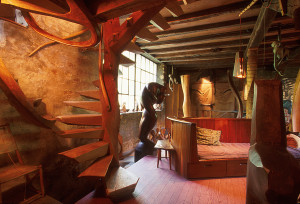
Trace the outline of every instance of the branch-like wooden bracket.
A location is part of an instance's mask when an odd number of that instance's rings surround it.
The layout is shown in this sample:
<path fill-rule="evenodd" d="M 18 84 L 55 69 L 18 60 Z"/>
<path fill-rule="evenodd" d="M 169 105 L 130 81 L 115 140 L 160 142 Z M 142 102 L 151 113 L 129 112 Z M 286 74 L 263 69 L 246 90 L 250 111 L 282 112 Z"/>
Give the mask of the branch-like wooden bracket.
<path fill-rule="evenodd" d="M 69 7 L 69 11 L 65 13 L 57 13 L 42 7 L 26 1 L 16 0 L 2 0 L 1 3 L 8 4 L 23 10 L 23 14 L 26 21 L 34 30 L 43 36 L 57 42 L 68 45 L 79 47 L 90 47 L 96 45 L 99 41 L 99 37 L 100 31 L 98 27 L 97 23 L 93 22 L 93 18 L 82 0 L 66 0 Z M 52 16 L 58 18 L 77 23 L 82 25 L 86 27 L 90 31 L 91 35 L 89 39 L 85 41 L 77 42 L 72 41 L 58 37 L 49 33 L 41 28 L 36 22 L 30 13 L 30 12 L 37 13 L 44 15 Z"/>

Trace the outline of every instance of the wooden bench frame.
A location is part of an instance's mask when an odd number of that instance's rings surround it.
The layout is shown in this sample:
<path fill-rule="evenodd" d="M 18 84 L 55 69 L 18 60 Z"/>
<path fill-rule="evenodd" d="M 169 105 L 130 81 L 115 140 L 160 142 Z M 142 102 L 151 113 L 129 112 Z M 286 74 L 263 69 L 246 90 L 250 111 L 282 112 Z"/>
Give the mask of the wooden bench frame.
<path fill-rule="evenodd" d="M 197 150 L 196 127 L 197 126 L 205 128 L 220 130 L 222 131 L 220 142 L 239 143 L 250 143 L 251 125 L 251 119 L 220 118 L 184 118 L 184 120 L 180 119 L 168 118 L 172 122 L 171 130 L 172 138 L 171 142 L 176 152 L 173 164 L 177 172 L 185 178 L 197 178 L 220 177 L 245 176 L 247 167 L 247 158 L 227 159 L 201 160 L 198 159 Z"/>

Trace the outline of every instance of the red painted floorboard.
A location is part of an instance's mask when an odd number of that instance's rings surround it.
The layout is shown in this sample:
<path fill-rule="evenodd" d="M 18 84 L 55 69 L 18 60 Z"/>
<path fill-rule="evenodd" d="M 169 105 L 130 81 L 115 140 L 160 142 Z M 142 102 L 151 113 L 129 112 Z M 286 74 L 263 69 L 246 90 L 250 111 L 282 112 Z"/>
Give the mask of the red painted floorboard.
<path fill-rule="evenodd" d="M 234 204 L 244 204 L 246 196 L 246 177 L 232 178 L 210 179 L 192 180 L 188 180 L 181 177 L 173 170 L 169 170 L 169 163 L 164 157 L 160 163 L 160 167 L 156 168 L 157 157 L 147 156 L 131 166 L 127 169 L 138 177 L 141 177 L 132 196 L 126 200 L 118 203 L 129 204 L 164 204 L 168 203 L 173 204 L 177 203 L 180 204 L 186 203 L 205 204 L 211 203 Z M 78 204 L 89 203 L 98 203 L 101 200 L 93 197 L 93 193 L 91 193 L 76 203 Z M 98 202 L 94 201 L 98 199 Z"/>

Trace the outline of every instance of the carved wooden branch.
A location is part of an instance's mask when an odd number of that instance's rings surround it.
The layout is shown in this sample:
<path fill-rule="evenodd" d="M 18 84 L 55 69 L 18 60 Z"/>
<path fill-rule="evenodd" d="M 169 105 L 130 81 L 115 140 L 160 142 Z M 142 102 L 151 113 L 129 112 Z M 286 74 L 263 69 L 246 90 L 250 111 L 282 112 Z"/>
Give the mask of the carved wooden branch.
<path fill-rule="evenodd" d="M 99 34 L 100 32 L 97 23 L 93 22 L 93 17 L 88 10 L 82 0 L 66 0 L 67 3 L 70 9 L 67 13 L 57 13 L 34 4 L 26 1 L 16 0 L 4 0 L 0 2 L 6 4 L 7 4 L 23 9 L 23 15 L 27 23 L 37 32 L 45 37 L 60 43 L 73 46 L 80 47 L 90 47 L 96 45 L 99 41 Z M 84 26 L 91 32 L 91 36 L 88 40 L 80 42 L 75 42 L 58 37 L 51 34 L 47 32 L 41 28 L 39 26 L 31 15 L 30 12 L 56 17 L 62 19 L 80 24 Z"/>
<path fill-rule="evenodd" d="M 28 55 L 30 57 L 32 56 L 37 52 L 43 48 L 54 44 L 59 43 L 55 41 L 51 41 L 46 43 L 45 43 L 39 46 Z M 82 30 L 76 33 L 69 36 L 62 38 L 65 39 L 69 39 L 67 40 L 73 39 L 77 37 L 78 37 L 84 33 L 88 31 L 88 29 L 83 29 L 85 30 Z"/>

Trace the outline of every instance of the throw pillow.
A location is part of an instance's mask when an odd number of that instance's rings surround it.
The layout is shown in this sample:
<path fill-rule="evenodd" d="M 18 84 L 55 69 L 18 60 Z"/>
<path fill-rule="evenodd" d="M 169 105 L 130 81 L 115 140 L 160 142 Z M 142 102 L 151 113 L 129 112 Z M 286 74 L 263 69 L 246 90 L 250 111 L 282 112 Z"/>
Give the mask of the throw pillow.
<path fill-rule="evenodd" d="M 197 142 L 198 144 L 211 145 L 221 145 L 220 141 L 221 131 L 219 130 L 215 130 L 203 128 L 197 127 L 196 133 L 197 137 Z"/>

